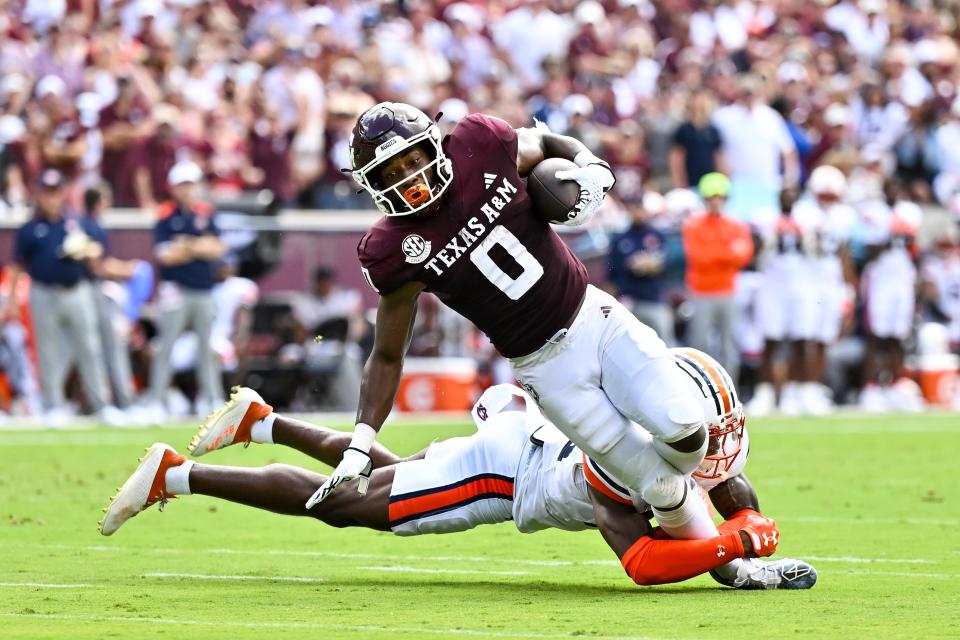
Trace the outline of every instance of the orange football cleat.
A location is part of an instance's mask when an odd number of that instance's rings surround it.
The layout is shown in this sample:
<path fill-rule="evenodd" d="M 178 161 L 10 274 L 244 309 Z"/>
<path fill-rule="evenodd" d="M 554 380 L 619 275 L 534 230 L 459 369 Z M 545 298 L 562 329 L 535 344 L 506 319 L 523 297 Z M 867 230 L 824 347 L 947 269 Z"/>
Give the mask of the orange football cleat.
<path fill-rule="evenodd" d="M 235 387 L 228 401 L 219 409 L 208 417 L 191 441 L 187 452 L 196 457 L 233 444 L 242 443 L 247 447 L 251 441 L 251 429 L 253 424 L 269 415 L 273 410 L 256 391 L 246 387 Z"/>
<path fill-rule="evenodd" d="M 186 458 L 178 453 L 167 444 L 156 443 L 147 449 L 137 468 L 111 500 L 104 512 L 104 517 L 99 526 L 100 533 L 106 536 L 111 535 L 128 520 L 155 503 L 159 502 L 162 508 L 169 499 L 177 496 L 166 492 L 165 483 L 166 471 L 185 462 Z"/>

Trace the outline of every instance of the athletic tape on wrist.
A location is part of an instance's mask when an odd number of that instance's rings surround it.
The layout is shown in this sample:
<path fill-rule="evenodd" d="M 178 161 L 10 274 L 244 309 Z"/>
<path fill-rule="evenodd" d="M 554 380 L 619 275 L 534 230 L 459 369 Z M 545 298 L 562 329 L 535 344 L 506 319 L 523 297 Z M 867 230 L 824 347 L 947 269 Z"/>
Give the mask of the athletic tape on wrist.
<path fill-rule="evenodd" d="M 368 453 L 376 439 L 377 431 L 367 424 L 363 423 L 357 423 L 355 427 L 354 435 L 349 446 L 352 448 Z"/>

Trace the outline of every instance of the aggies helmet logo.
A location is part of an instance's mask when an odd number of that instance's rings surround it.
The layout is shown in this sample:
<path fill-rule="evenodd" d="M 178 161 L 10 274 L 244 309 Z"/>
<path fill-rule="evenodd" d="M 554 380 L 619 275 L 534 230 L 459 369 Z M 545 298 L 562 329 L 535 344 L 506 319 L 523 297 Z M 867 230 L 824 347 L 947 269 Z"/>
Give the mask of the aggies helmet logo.
<path fill-rule="evenodd" d="M 429 257 L 431 250 L 431 242 L 426 240 L 421 236 L 417 234 L 410 234 L 404 238 L 401 245 L 407 263 L 418 264 L 423 262 Z"/>

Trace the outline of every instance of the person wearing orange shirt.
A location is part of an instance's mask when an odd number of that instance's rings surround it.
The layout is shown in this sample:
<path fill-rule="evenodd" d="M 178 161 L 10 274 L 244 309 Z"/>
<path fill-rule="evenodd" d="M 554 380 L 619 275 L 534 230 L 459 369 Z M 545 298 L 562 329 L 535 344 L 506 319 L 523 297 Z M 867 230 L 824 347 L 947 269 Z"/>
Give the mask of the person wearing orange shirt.
<path fill-rule="evenodd" d="M 710 172 L 699 181 L 699 190 L 707 209 L 704 214 L 690 218 L 683 227 L 683 242 L 686 261 L 686 286 L 693 311 L 688 328 L 687 342 L 690 346 L 705 351 L 718 359 L 726 370 L 736 375 L 739 358 L 734 337 L 736 306 L 734 298 L 735 277 L 739 271 L 749 263 L 753 256 L 753 245 L 748 226 L 721 213 L 730 190 L 730 181 L 724 174 Z"/>

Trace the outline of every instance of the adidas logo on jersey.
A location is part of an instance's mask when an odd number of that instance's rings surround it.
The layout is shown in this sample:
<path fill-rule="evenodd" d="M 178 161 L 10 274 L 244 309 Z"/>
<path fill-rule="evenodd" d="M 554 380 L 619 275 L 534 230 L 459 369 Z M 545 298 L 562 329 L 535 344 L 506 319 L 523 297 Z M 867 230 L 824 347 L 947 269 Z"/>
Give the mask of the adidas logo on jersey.
<path fill-rule="evenodd" d="M 489 189 L 494 182 L 498 177 L 496 174 L 484 173 L 484 181 L 485 189 Z"/>
<path fill-rule="evenodd" d="M 612 311 L 612 306 L 601 306 L 601 308 L 600 309 L 605 319 L 609 317 L 609 316 Z"/>

